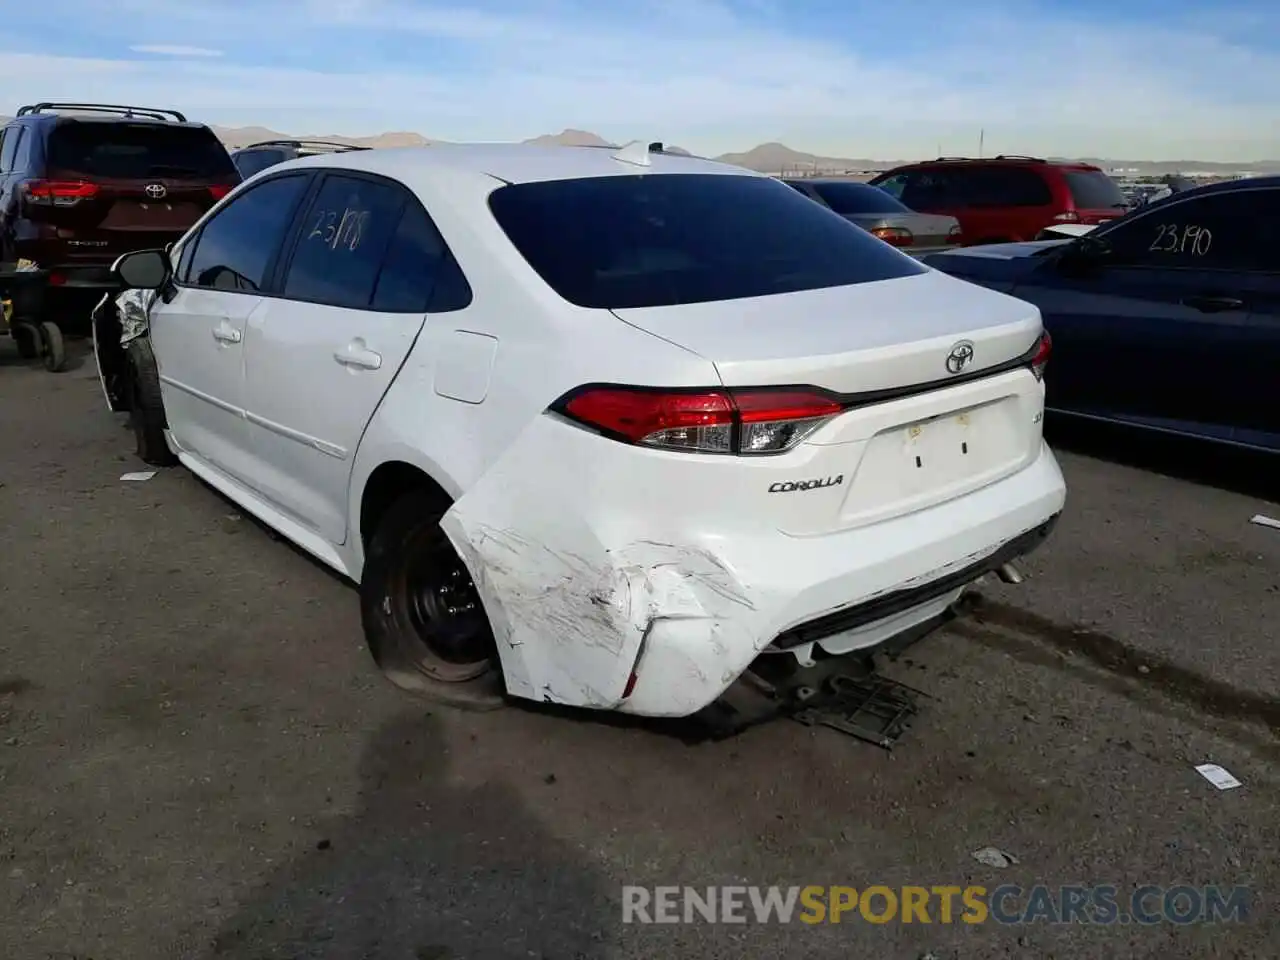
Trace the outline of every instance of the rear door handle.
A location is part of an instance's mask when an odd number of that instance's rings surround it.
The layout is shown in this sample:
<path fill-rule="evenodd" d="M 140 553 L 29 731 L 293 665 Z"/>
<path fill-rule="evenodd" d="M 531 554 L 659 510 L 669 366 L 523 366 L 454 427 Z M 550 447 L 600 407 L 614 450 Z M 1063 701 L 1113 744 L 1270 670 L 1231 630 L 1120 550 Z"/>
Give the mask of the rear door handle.
<path fill-rule="evenodd" d="M 348 344 L 343 350 L 334 353 L 334 360 L 345 367 L 375 370 L 380 368 L 382 364 L 382 356 L 378 353 L 367 348 L 362 339 L 357 339 Z"/>
<path fill-rule="evenodd" d="M 1244 302 L 1236 298 L 1221 296 L 1195 296 L 1182 299 L 1182 304 L 1206 313 L 1213 313 L 1244 309 Z"/>
<path fill-rule="evenodd" d="M 227 321 L 223 321 L 219 326 L 213 329 L 212 336 L 221 343 L 234 344 L 240 343 L 242 339 L 242 335 L 241 331 L 230 325 Z"/>

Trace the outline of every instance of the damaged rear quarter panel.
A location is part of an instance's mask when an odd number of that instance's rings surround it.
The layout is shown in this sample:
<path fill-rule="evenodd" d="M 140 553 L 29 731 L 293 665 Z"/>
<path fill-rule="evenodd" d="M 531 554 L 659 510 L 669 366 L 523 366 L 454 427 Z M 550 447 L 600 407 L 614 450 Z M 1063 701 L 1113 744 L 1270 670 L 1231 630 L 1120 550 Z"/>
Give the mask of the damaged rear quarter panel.
<path fill-rule="evenodd" d="M 717 693 L 734 678 L 708 674 L 731 638 L 739 655 L 724 660 L 749 660 L 753 653 L 745 622 L 753 603 L 731 570 L 702 546 L 663 542 L 659 531 L 661 510 L 650 493 L 628 491 L 589 460 L 590 444 L 556 443 L 556 432 L 577 430 L 544 416 L 446 514 L 441 524 L 468 566 L 484 602 L 494 631 L 510 695 L 545 701 L 606 709 L 618 707 L 647 633 L 664 621 L 683 621 L 683 632 L 701 624 L 712 657 L 660 657 L 669 675 L 656 679 L 670 686 L 672 704 L 700 704 L 707 689 Z"/>

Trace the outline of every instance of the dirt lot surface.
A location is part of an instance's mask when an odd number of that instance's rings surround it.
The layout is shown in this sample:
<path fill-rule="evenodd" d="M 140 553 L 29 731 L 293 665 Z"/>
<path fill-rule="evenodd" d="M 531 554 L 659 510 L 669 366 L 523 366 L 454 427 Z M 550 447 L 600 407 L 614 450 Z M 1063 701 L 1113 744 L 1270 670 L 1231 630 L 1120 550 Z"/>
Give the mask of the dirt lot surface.
<path fill-rule="evenodd" d="M 1021 586 L 985 585 L 974 613 L 919 644 L 890 669 L 935 698 L 893 754 L 823 729 L 780 720 L 726 742 L 690 745 L 657 730 L 514 708 L 479 715 L 425 707 L 385 684 L 363 649 L 354 590 L 268 533 L 181 469 L 144 483 L 120 482 L 134 462 L 127 430 L 103 409 L 91 362 L 58 376 L 29 367 L 0 341 L 0 852 L 0 957 L 95 960 L 319 958 L 415 960 L 734 958 L 1275 958 L 1280 882 L 1280 532 L 1248 524 L 1253 513 L 1280 514 L 1249 477 L 1181 479 L 1086 452 L 1061 453 L 1071 490 L 1067 514 Z M 1253 889 L 1247 920 L 1230 925 L 1036 925 L 886 923 L 624 926 L 621 885 L 997 884 L 1246 885 Z M 1245 785 L 1218 792 L 1192 769 L 1207 760 L 1222 764 Z M 990 844 L 1018 858 L 1005 869 L 979 864 L 971 853 Z"/>

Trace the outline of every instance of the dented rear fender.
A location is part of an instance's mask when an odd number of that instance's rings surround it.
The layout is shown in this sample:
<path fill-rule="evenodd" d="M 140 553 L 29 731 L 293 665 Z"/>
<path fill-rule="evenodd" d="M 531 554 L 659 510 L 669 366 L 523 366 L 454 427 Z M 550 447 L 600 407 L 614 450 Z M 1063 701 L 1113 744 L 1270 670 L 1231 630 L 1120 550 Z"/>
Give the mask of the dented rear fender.
<path fill-rule="evenodd" d="M 557 443 L 571 427 L 543 416 L 449 509 L 441 524 L 466 564 L 482 598 L 494 632 L 509 694 L 527 699 L 602 709 L 625 709 L 628 678 L 639 667 L 637 690 L 652 690 L 641 712 L 651 715 L 687 715 L 706 705 L 755 658 L 755 643 L 747 624 L 753 603 L 735 573 L 711 551 L 662 529 L 661 514 L 634 501 L 589 460 L 594 443 Z M 652 656 L 657 670 L 645 667 Z"/>

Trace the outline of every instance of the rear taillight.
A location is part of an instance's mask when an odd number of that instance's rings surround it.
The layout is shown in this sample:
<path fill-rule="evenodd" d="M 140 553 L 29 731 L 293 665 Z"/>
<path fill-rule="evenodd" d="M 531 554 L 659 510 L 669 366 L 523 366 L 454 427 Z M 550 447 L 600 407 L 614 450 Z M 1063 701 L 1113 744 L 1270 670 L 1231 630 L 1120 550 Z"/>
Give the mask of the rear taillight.
<path fill-rule="evenodd" d="M 950 228 L 946 239 L 948 244 L 958 244 L 962 242 L 962 227 L 958 224 Z"/>
<path fill-rule="evenodd" d="M 1081 218 L 1078 212 L 1074 210 L 1067 210 L 1055 215 L 1052 219 L 1056 222 L 1079 223 Z"/>
<path fill-rule="evenodd" d="M 81 180 L 28 180 L 21 183 L 21 194 L 25 202 L 31 204 L 62 207 L 73 206 L 83 200 L 95 197 L 100 189 L 98 184 Z"/>
<path fill-rule="evenodd" d="M 212 197 L 215 202 L 219 201 L 235 188 L 233 185 L 213 185 L 208 188 Z"/>
<path fill-rule="evenodd" d="M 1037 379 L 1043 379 L 1045 367 L 1050 357 L 1052 350 L 1052 339 L 1047 330 L 1042 333 L 1030 362 L 1031 370 Z"/>
<path fill-rule="evenodd" d="M 805 387 L 745 390 L 658 390 L 630 387 L 599 386 L 574 390 L 551 407 L 554 411 L 622 442 L 673 451 L 746 455 L 779 453 L 791 449 L 844 409 L 840 403 L 820 390 Z"/>
<path fill-rule="evenodd" d="M 899 227 L 878 227 L 870 231 L 873 235 L 887 243 L 897 247 L 911 246 L 915 238 L 909 229 Z"/>

